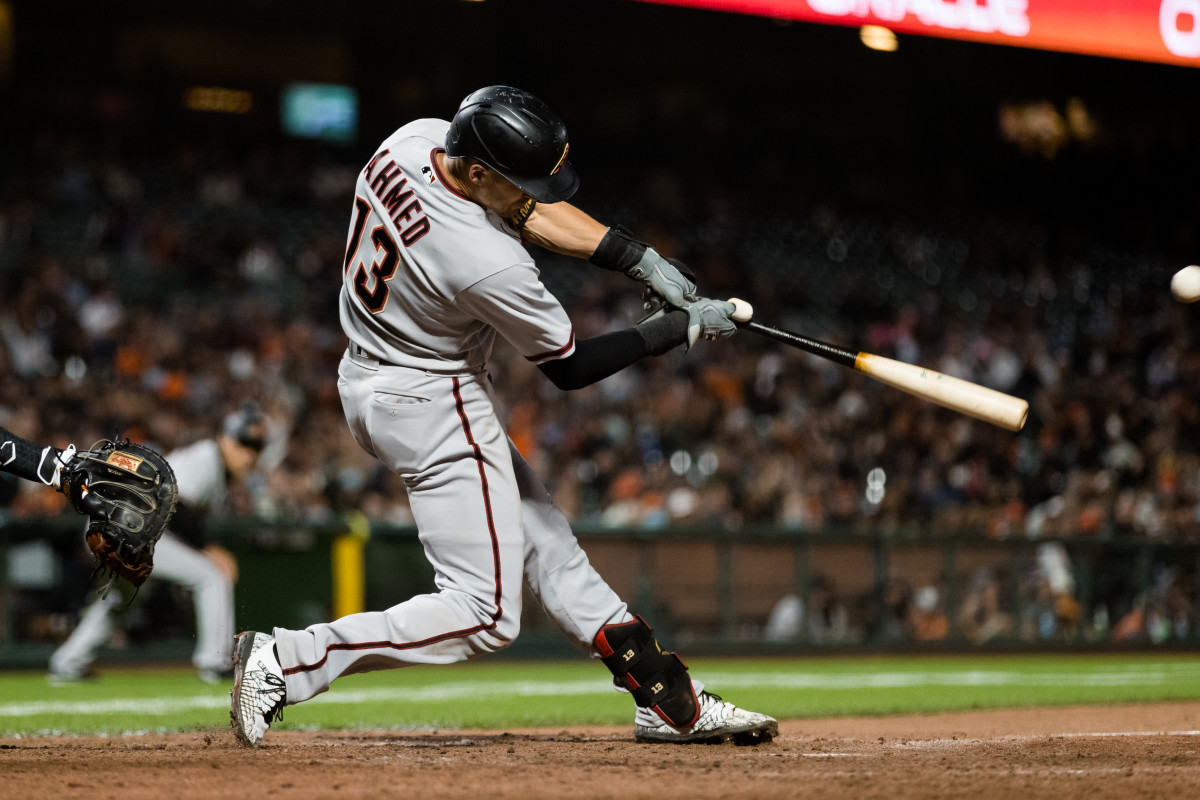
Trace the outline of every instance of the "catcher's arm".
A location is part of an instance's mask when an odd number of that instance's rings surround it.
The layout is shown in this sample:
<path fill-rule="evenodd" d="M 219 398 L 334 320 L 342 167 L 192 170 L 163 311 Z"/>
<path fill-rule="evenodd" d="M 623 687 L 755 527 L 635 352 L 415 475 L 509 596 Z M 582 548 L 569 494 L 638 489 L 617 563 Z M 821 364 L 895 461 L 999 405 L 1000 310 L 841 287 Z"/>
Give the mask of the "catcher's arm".
<path fill-rule="evenodd" d="M 63 450 L 56 447 L 36 444 L 14 434 L 0 426 L 0 470 L 31 481 L 40 482 L 61 490 L 61 470 L 73 457 L 76 450 L 74 444 Z"/>

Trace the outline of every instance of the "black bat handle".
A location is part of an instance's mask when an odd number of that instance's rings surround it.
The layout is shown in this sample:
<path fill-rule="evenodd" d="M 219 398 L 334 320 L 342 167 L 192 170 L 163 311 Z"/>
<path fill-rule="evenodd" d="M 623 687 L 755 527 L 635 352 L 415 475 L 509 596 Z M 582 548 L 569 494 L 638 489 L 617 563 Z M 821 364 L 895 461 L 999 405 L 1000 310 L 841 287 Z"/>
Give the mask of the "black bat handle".
<path fill-rule="evenodd" d="M 740 326 L 745 329 L 770 339 L 801 349 L 842 365 L 854 369 L 859 354 L 823 341 L 782 330 L 756 322 L 750 321 Z"/>

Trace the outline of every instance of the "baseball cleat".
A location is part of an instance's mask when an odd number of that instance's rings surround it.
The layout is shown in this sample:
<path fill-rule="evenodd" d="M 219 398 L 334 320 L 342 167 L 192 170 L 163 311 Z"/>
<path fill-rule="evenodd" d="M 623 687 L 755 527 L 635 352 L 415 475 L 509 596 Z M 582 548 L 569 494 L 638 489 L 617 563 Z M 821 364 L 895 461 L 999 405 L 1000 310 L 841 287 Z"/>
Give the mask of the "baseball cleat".
<path fill-rule="evenodd" d="M 694 725 L 685 729 L 676 728 L 664 722 L 651 712 L 639 707 L 635 725 L 635 739 L 640 742 L 691 744 L 716 744 L 731 741 L 736 745 L 756 745 L 770 741 L 778 733 L 778 722 L 770 716 L 741 709 L 708 691 L 703 691 L 698 694 L 700 705 L 700 717 Z M 650 724 L 642 724 L 650 722 L 651 716 L 655 720 Z"/>
<path fill-rule="evenodd" d="M 257 747 L 274 720 L 281 717 L 286 698 L 286 691 L 283 673 L 276 654 L 273 637 L 263 633 L 248 631 L 236 636 L 233 670 L 234 685 L 231 694 L 231 725 L 238 740 L 248 747 Z"/>
<path fill-rule="evenodd" d="M 84 672 L 72 671 L 50 671 L 47 675 L 47 679 L 50 686 L 55 687 L 60 687 L 78 684 L 89 681 L 93 681 L 98 678 L 98 674 L 93 668 L 89 667 Z"/>

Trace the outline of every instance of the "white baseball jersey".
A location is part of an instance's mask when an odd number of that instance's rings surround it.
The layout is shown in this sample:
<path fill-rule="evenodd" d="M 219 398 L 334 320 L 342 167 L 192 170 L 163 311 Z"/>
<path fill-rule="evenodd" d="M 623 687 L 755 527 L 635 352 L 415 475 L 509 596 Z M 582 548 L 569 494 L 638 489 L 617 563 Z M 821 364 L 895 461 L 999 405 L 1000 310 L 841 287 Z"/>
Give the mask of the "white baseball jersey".
<path fill-rule="evenodd" d="M 226 492 L 225 467 L 217 442 L 211 438 L 171 451 L 166 457 L 176 476 L 180 500 L 193 507 L 211 508 L 223 500 Z"/>
<path fill-rule="evenodd" d="M 359 175 L 344 264 L 340 306 L 341 324 L 351 342 L 382 362 L 450 375 L 475 373 L 488 361 L 497 331 L 534 364 L 571 355 L 574 349 L 573 328 L 562 306 L 542 285 L 537 268 L 516 235 L 496 214 L 467 199 L 447 181 L 434 157 L 442 148 L 449 122 L 426 118 L 403 126 L 387 139 Z"/>

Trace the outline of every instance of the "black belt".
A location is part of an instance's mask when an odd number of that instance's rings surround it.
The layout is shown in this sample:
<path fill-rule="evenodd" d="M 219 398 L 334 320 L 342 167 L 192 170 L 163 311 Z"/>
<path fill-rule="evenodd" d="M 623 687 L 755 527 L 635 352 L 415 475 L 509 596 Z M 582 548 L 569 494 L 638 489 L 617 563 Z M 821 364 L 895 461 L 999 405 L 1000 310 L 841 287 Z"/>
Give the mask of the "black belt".
<path fill-rule="evenodd" d="M 450 369 L 444 372 L 411 366 L 407 367 L 382 360 L 367 351 L 355 343 L 349 342 L 348 351 L 352 358 L 358 358 L 382 367 L 392 367 L 418 370 L 432 376 L 449 377 L 463 377 L 475 375 L 486 372 L 485 364 L 473 369 Z"/>
<path fill-rule="evenodd" d="M 383 360 L 368 352 L 360 346 L 352 342 L 348 345 L 351 356 L 374 362 L 380 366 L 390 367 L 399 366 Z"/>

